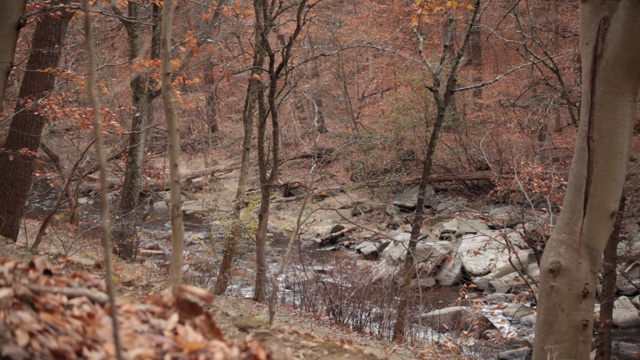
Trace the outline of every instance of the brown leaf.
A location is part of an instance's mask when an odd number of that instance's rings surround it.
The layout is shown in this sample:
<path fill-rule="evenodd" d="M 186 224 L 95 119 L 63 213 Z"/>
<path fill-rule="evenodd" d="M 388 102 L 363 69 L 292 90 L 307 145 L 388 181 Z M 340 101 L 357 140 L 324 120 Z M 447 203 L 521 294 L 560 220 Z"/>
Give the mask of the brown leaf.
<path fill-rule="evenodd" d="M 184 292 L 188 293 L 194 296 L 207 303 L 211 303 L 213 301 L 214 297 L 208 290 L 198 287 L 192 285 L 184 284 L 180 286 L 180 290 Z"/>

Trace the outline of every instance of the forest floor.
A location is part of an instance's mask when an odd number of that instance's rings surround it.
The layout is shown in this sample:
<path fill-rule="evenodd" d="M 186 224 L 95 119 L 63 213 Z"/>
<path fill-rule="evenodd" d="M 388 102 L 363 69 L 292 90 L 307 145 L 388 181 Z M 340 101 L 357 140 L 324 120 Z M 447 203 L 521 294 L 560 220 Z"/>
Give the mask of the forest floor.
<path fill-rule="evenodd" d="M 202 308 L 212 316 L 213 320 L 222 333 L 226 342 L 238 346 L 249 343 L 257 344 L 266 351 L 252 358 L 259 359 L 266 353 L 272 359 L 446 359 L 463 358 L 455 353 L 456 349 L 450 349 L 453 353 L 434 348 L 417 349 L 404 345 L 395 345 L 360 333 L 349 331 L 332 324 L 322 316 L 310 314 L 278 306 L 273 326 L 268 326 L 266 319 L 268 310 L 266 306 L 247 299 L 230 296 L 218 296 Z M 86 243 L 84 249 L 71 256 L 63 255 L 62 247 L 50 242 L 43 243 L 36 255 L 28 251 L 24 243 L 18 243 L 18 247 L 8 243 L 0 245 L 0 268 L 9 261 L 17 260 L 34 268 L 34 256 L 38 256 L 47 261 L 47 268 L 54 269 L 52 279 L 60 278 L 63 284 L 68 279 L 102 279 L 104 271 L 100 259 L 101 249 L 96 241 Z M 120 311 L 129 306 L 148 302 L 149 294 L 162 292 L 165 279 L 151 273 L 140 264 L 127 264 L 116 260 L 114 267 Z M 14 282 L 40 283 L 29 275 L 28 279 L 15 280 L 15 276 L 21 276 L 19 271 L 13 271 Z M 24 223 L 34 233 L 37 225 L 36 221 L 28 220 Z M 127 328 L 127 322 L 132 319 L 121 318 L 121 327 Z M 0 302 L 0 314 L 3 315 L 3 300 L 7 305 L 5 297 Z M 29 304 L 19 304 L 35 309 L 36 315 L 38 306 Z M 7 282 L 0 277 L 0 285 Z M 86 282 L 88 289 L 92 289 L 90 282 Z M 32 342 L 37 338 L 31 333 Z M 0 317 L 0 326 L 4 320 Z"/>

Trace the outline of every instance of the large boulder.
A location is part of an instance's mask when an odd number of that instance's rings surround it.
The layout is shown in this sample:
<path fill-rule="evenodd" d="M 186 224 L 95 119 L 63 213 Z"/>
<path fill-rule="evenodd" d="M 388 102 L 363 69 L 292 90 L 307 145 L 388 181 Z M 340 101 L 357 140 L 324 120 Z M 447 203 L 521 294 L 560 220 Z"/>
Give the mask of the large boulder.
<path fill-rule="evenodd" d="M 481 289 L 485 289 L 492 280 L 503 277 L 515 272 L 514 264 L 519 271 L 525 268 L 529 265 L 534 251 L 528 249 L 519 249 L 523 244 L 523 240 L 517 232 L 510 232 L 505 239 L 500 231 L 483 231 L 480 233 L 472 235 L 468 234 L 463 236 L 457 253 L 464 269 L 474 282 Z"/>
<path fill-rule="evenodd" d="M 416 207 L 419 189 L 419 185 L 412 185 L 407 188 L 400 194 L 396 198 L 393 202 L 393 206 L 394 205 L 405 211 L 411 212 L 415 211 Z M 432 186 L 427 187 L 427 192 L 425 200 L 425 207 L 435 207 L 436 205 L 435 192 Z"/>
<path fill-rule="evenodd" d="M 629 327 L 636 326 L 640 325 L 640 315 L 638 311 L 631 301 L 625 296 L 620 296 L 614 303 L 613 316 L 612 316 L 614 325 L 621 327 Z"/>
<path fill-rule="evenodd" d="M 383 278 L 395 277 L 403 267 L 406 259 L 410 235 L 406 233 L 400 233 L 386 247 L 382 252 L 380 256 L 381 260 L 375 268 L 372 276 L 374 281 Z M 449 254 L 453 248 L 453 244 L 446 241 L 440 241 L 430 242 L 420 241 L 416 246 L 414 257 L 417 264 L 425 271 L 429 271 L 440 265 L 439 260 Z"/>

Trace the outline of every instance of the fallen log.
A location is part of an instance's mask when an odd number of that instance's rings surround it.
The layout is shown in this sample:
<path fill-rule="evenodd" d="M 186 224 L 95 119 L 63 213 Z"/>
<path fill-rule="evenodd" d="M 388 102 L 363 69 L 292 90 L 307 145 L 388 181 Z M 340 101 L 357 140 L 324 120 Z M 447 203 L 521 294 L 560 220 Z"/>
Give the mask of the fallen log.
<path fill-rule="evenodd" d="M 210 167 L 190 172 L 181 176 L 181 183 L 185 185 L 190 184 L 195 179 L 202 177 L 208 177 L 213 178 L 217 175 L 224 174 L 236 170 L 240 166 L 229 166 L 231 167 L 222 168 Z M 168 176 L 166 178 L 159 180 L 145 180 L 143 191 L 146 192 L 156 192 L 169 190 L 170 182 Z M 80 193 L 84 196 L 99 192 L 94 182 L 98 181 L 96 176 L 91 175 L 86 178 L 90 181 L 90 184 L 85 185 L 80 188 Z M 121 181 L 117 179 L 108 179 L 107 186 L 109 190 L 113 190 L 116 186 L 121 184 Z"/>
<path fill-rule="evenodd" d="M 351 227 L 326 235 L 318 239 L 317 240 L 321 246 L 326 244 L 327 242 L 345 234 L 356 230 L 360 227 L 358 226 L 351 226 Z"/>

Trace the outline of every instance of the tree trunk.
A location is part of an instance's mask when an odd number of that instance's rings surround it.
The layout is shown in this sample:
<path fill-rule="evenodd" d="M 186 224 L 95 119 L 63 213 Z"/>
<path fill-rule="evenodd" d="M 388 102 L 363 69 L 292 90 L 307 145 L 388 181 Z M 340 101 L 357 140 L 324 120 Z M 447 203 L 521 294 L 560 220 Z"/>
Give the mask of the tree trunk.
<path fill-rule="evenodd" d="M 135 225 L 137 218 L 136 210 L 138 209 L 140 196 L 143 187 L 142 174 L 144 166 L 149 128 L 153 121 L 153 101 L 155 97 L 152 80 L 145 73 L 137 73 L 131 81 L 132 103 L 135 114 L 132 119 L 127 151 L 125 174 L 118 210 L 118 226 L 114 234 L 115 252 L 122 258 L 129 261 L 134 260 L 137 254 L 139 242 L 137 240 Z M 141 4 L 133 1 L 128 3 L 128 11 L 127 18 L 122 20 L 127 32 L 129 51 L 129 60 L 134 61 L 142 56 L 142 35 L 144 34 L 143 21 L 140 14 L 146 11 Z M 159 59 L 160 25 L 159 27 L 160 7 L 155 3 L 152 3 L 153 18 L 151 49 L 151 59 Z"/>
<path fill-rule="evenodd" d="M 3 150 L 0 154 L 0 196 L 3 200 L 0 204 L 0 235 L 10 238 L 15 242 L 18 236 L 20 224 L 25 208 L 27 197 L 31 187 L 36 153 L 39 147 L 42 130 L 46 121 L 46 117 L 38 113 L 36 107 L 28 105 L 27 101 L 36 102 L 48 96 L 54 89 L 56 75 L 52 72 L 42 70 L 57 67 L 61 56 L 61 49 L 68 23 L 73 15 L 71 11 L 62 10 L 59 16 L 52 16 L 46 15 L 37 23 L 32 42 L 31 50 L 14 115 Z M 51 5 L 67 5 L 70 0 L 62 0 Z"/>
<path fill-rule="evenodd" d="M 410 287 L 411 280 L 415 273 L 414 253 L 416 248 L 424 215 L 424 206 L 427 188 L 431 174 L 436 146 L 447 112 L 452 102 L 453 96 L 456 90 L 456 80 L 459 70 L 459 66 L 474 27 L 479 19 L 480 1 L 476 0 L 474 4 L 474 9 L 469 19 L 463 39 L 457 52 L 452 51 L 452 42 L 455 30 L 456 13 L 454 9 L 450 12 L 442 47 L 442 53 L 438 67 L 429 69 L 433 76 L 432 85 L 428 86 L 437 108 L 436 119 L 430 134 L 427 138 L 426 149 L 422 164 L 422 172 L 420 180 L 415 214 L 412 221 L 412 229 L 407 250 L 407 254 L 403 268 L 399 293 L 400 299 L 396 313 L 396 320 L 393 331 L 393 342 L 404 343 L 408 311 L 411 298 Z M 445 71 L 445 65 L 449 69 Z"/>
<path fill-rule="evenodd" d="M 445 115 L 448 107 L 448 103 L 438 104 L 438 110 L 435 123 L 428 141 L 426 153 L 422 162 L 422 175 L 419 185 L 418 196 L 415 213 L 413 218 L 410 238 L 408 248 L 401 279 L 400 300 L 397 310 L 393 333 L 393 341 L 400 343 L 404 342 L 405 333 L 408 310 L 411 298 L 410 289 L 411 281 L 415 273 L 415 263 L 413 255 L 415 251 L 420 233 L 421 227 L 425 212 L 424 206 L 429 179 L 433 165 L 433 157 L 442 125 L 445 119 Z"/>
<path fill-rule="evenodd" d="M 23 25 L 23 17 L 27 0 L 0 0 L 0 8 L 4 9 L 0 15 L 0 42 L 0 114 L 2 114 L 8 77 L 13 67 L 13 61 L 19 32 Z"/>
<path fill-rule="evenodd" d="M 538 312 L 535 331 L 534 359 L 588 359 L 591 351 L 595 294 L 602 254 L 608 240 L 612 233 L 626 173 L 640 79 L 640 36 L 640 1 L 581 1 L 581 48 L 583 83 L 579 132 L 562 212 L 542 258 Z"/>
<path fill-rule="evenodd" d="M 260 79 L 265 58 L 264 51 L 259 44 L 260 41 L 258 33 L 254 42 L 256 42 L 255 53 L 253 61 L 253 68 L 247 88 L 242 118 L 244 131 L 243 136 L 241 168 L 234 202 L 233 211 L 234 221 L 240 221 L 240 214 L 245 202 L 246 183 L 248 179 L 251 157 L 250 158 L 252 136 L 253 134 L 254 112 L 257 96 L 257 90 L 260 83 Z M 233 259 L 237 248 L 236 244 L 241 235 L 240 224 L 235 224 L 234 230 L 226 240 L 225 251 L 224 249 L 223 258 L 220 264 L 215 286 L 215 295 L 222 295 L 225 293 L 231 278 L 231 271 L 233 264 Z"/>
<path fill-rule="evenodd" d="M 168 284 L 173 294 L 177 294 L 182 279 L 183 245 L 184 233 L 181 194 L 180 172 L 179 168 L 180 156 L 180 140 L 177 116 L 171 87 L 172 75 L 171 52 L 171 42 L 174 5 L 173 0 L 165 0 L 162 13 L 161 57 L 162 63 L 162 97 L 166 120 L 169 144 L 168 148 L 170 172 L 170 217 L 172 233 L 172 248 Z"/>
<path fill-rule="evenodd" d="M 95 143 L 96 157 L 100 168 L 100 187 L 105 189 L 107 180 L 107 166 L 102 126 L 102 117 L 100 113 L 101 106 L 96 93 L 96 59 L 93 41 L 92 28 L 92 19 L 90 9 L 89 0 L 82 0 L 85 18 L 85 38 L 89 72 L 87 87 L 89 97 L 93 112 L 93 129 L 96 140 Z M 104 256 L 105 277 L 110 305 L 110 312 L 112 323 L 112 332 L 114 339 L 114 346 L 117 360 L 122 360 L 122 348 L 120 340 L 117 310 L 115 296 L 115 290 L 111 257 L 111 232 L 109 208 L 108 193 L 102 190 L 100 197 L 100 213 L 103 230 L 103 241 L 102 241 Z"/>
<path fill-rule="evenodd" d="M 473 83 L 481 83 L 483 79 L 482 54 L 481 49 L 482 51 L 481 43 L 482 45 L 481 28 L 477 23 L 472 29 L 470 36 L 469 47 L 469 64 L 473 70 Z M 474 101 L 474 104 L 477 108 L 478 100 L 482 98 L 482 87 L 475 88 L 472 93 Z"/>

